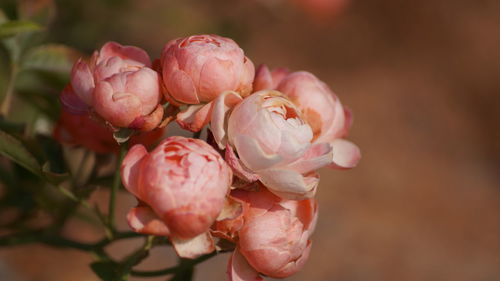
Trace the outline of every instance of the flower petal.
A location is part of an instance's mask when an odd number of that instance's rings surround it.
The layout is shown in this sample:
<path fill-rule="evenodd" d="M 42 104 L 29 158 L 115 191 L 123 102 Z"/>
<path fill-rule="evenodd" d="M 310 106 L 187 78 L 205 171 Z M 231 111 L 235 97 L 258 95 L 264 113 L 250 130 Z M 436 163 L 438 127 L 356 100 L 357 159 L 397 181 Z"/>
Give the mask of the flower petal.
<path fill-rule="evenodd" d="M 77 114 L 79 115 L 83 114 L 87 114 L 89 109 L 88 105 L 77 96 L 74 92 L 71 86 L 72 85 L 67 85 L 63 90 L 60 95 L 60 100 L 62 105 L 66 111 L 72 114 Z"/>
<path fill-rule="evenodd" d="M 237 93 L 233 91 L 224 92 L 215 99 L 213 108 L 212 113 L 210 127 L 215 140 L 219 146 L 220 149 L 224 149 L 227 141 L 227 120 L 226 116 L 229 111 L 240 102 L 244 99 Z"/>
<path fill-rule="evenodd" d="M 88 105 L 92 105 L 92 93 L 95 87 L 95 83 L 91 72 L 88 64 L 83 61 L 80 58 L 75 64 L 72 69 L 71 74 L 71 84 L 76 95 L 83 101 Z"/>
<path fill-rule="evenodd" d="M 131 124 L 130 122 L 129 128 L 134 129 L 140 130 L 144 132 L 152 131 L 153 130 L 158 127 L 163 118 L 164 112 L 162 105 L 158 104 L 155 110 L 149 114 L 144 116 L 137 117 Z"/>
<path fill-rule="evenodd" d="M 269 69 L 266 64 L 261 64 L 257 69 L 256 71 L 254 80 L 253 85 L 253 89 L 254 91 L 258 91 L 268 89 L 274 89 L 273 87 L 273 83 L 271 73 Z"/>
<path fill-rule="evenodd" d="M 240 162 L 240 161 L 234 152 L 233 148 L 228 144 L 226 145 L 225 156 L 225 160 L 232 169 L 234 174 L 235 175 L 239 178 L 247 182 L 254 182 L 258 180 L 260 178 L 254 173 L 253 173 L 243 166 Z"/>
<path fill-rule="evenodd" d="M 105 81 L 102 81 L 97 83 L 94 93 L 93 106 L 97 113 L 111 124 L 117 127 L 127 127 L 139 116 L 141 116 L 141 101 L 134 95 L 130 93 L 115 91 L 109 82 Z"/>
<path fill-rule="evenodd" d="M 132 147 L 128 152 L 121 164 L 121 174 L 122 182 L 124 186 L 128 191 L 137 196 L 139 195 L 138 186 L 138 182 L 140 169 L 141 165 L 141 161 L 148 153 L 145 147 L 141 144 L 137 144 Z"/>
<path fill-rule="evenodd" d="M 208 231 L 201 234 L 191 239 L 183 239 L 171 237 L 171 242 L 175 250 L 179 257 L 193 259 L 205 254 L 212 253 L 215 249 L 215 245 L 212 237 Z"/>
<path fill-rule="evenodd" d="M 355 167 L 361 158 L 361 153 L 358 147 L 353 143 L 349 141 L 342 139 L 337 139 L 330 143 L 333 149 L 333 164 L 327 166 L 333 169 L 347 169 Z"/>
<path fill-rule="evenodd" d="M 171 233 L 168 228 L 165 224 L 154 212 L 150 207 L 144 205 L 140 205 L 131 209 L 127 215 L 127 220 L 130 227 L 136 232 L 144 234 L 160 236 L 167 236 Z"/>
<path fill-rule="evenodd" d="M 283 198 L 297 200 L 309 198 L 315 195 L 316 188 L 319 182 L 319 174 L 313 172 L 306 175 L 305 176 L 295 171 L 286 169 L 266 169 L 258 172 L 261 182 L 273 193 Z"/>
<path fill-rule="evenodd" d="M 151 61 L 149 56 L 143 49 L 133 46 L 124 46 L 116 42 L 111 41 L 105 44 L 101 49 L 99 53 L 99 59 L 105 59 L 110 57 L 117 56 L 123 59 L 135 62 L 143 65 L 147 67 L 151 67 Z M 100 64 L 100 61 L 96 62 Z"/>
<path fill-rule="evenodd" d="M 244 256 L 240 253 L 238 248 L 236 248 L 230 258 L 228 262 L 227 271 L 229 281 L 262 281 L 263 279 L 256 270 L 251 267 L 246 260 Z"/>
<path fill-rule="evenodd" d="M 256 171 L 269 168 L 277 164 L 283 160 L 279 155 L 273 154 L 273 155 L 265 153 L 256 140 L 250 137 L 242 135 L 236 135 L 233 139 L 237 152 L 242 162 L 251 170 Z"/>
<path fill-rule="evenodd" d="M 229 196 L 227 196 L 223 207 L 216 220 L 219 221 L 229 219 L 233 219 L 241 215 L 243 209 L 242 204 L 240 201 L 236 200 Z"/>
<path fill-rule="evenodd" d="M 187 107 L 187 109 L 177 114 L 176 119 L 177 123 L 184 129 L 189 131 L 196 132 L 200 131 L 203 127 L 209 123 L 210 119 L 210 114 L 212 110 L 213 102 L 203 105 L 191 105 Z"/>
<path fill-rule="evenodd" d="M 303 174 L 310 172 L 330 164 L 332 163 L 333 154 L 333 150 L 331 144 L 327 143 L 319 143 L 311 146 L 301 158 L 294 162 L 286 166 L 288 168 Z"/>

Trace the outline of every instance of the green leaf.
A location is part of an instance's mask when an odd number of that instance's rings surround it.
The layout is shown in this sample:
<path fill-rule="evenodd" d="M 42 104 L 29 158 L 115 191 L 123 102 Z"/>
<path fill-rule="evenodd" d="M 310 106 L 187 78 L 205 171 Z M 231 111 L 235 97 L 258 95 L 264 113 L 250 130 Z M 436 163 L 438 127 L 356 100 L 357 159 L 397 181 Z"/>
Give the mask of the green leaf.
<path fill-rule="evenodd" d="M 64 74 L 69 74 L 73 64 L 80 56 L 79 52 L 66 46 L 57 44 L 47 44 L 34 48 L 27 53 L 22 60 L 21 65 L 23 70 L 31 70 L 53 72 Z"/>
<path fill-rule="evenodd" d="M 14 134 L 21 134 L 25 129 L 25 124 L 16 122 L 9 121 L 2 117 L 0 117 L 0 130 L 7 132 L 5 133 Z"/>
<path fill-rule="evenodd" d="M 33 22 L 29 21 L 23 21 L 25 20 L 21 21 L 8 21 L 2 24 L 0 24 L 0 39 L 3 39 L 14 36 L 18 34 L 28 32 L 37 31 L 41 29 L 41 26 Z"/>
<path fill-rule="evenodd" d="M 8 134 L 0 130 L 0 154 L 1 154 L 15 162 L 25 168 L 31 172 L 36 175 L 41 176 L 41 169 L 40 165 L 33 155 L 31 154 L 19 140 Z"/>
<path fill-rule="evenodd" d="M 115 281 L 117 273 L 115 269 L 116 269 L 116 265 L 114 262 L 108 261 L 98 261 L 100 262 L 95 262 L 90 265 L 91 268 L 96 275 L 104 281 Z"/>
<path fill-rule="evenodd" d="M 60 173 L 52 171 L 50 166 L 51 166 L 49 162 L 47 162 L 43 165 L 42 170 L 42 171 L 44 175 L 47 180 L 54 184 L 59 184 L 69 179 L 70 177 L 69 173 Z"/>

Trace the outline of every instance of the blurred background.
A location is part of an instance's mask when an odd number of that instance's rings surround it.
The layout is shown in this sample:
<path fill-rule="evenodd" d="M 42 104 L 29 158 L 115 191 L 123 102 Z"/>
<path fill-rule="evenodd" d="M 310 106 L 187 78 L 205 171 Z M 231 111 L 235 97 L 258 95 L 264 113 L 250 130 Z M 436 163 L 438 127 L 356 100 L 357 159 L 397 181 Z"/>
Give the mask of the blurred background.
<path fill-rule="evenodd" d="M 286 280 L 351 281 L 495 281 L 500 280 L 500 0 L 445 0 L 423 1 L 379 0 L 109 0 L 64 1 L 59 0 L 45 40 L 71 46 L 88 54 L 110 40 L 142 47 L 157 59 L 164 44 L 174 38 L 194 34 L 215 33 L 235 39 L 256 65 L 266 62 L 268 66 L 310 71 L 327 83 L 354 114 L 354 123 L 349 138 L 362 149 L 363 158 L 357 168 L 345 172 L 321 170 L 322 179 L 318 193 L 320 216 L 309 261 L 301 272 Z M 88 266 L 93 257 L 75 250 L 58 250 L 40 244 L 0 249 L 0 280 L 25 281 L 98 280 Z M 198 266 L 196 281 L 225 280 L 227 255 L 220 255 Z M 139 268 L 157 269 L 176 264 L 176 259 L 171 249 L 159 247 Z M 69 235 L 93 241 L 102 235 L 96 230 L 84 228 L 76 221 L 66 229 Z M 132 195 L 122 194 L 119 203 L 118 219 L 122 229 L 127 229 L 125 215 L 129 207 L 136 204 Z M 118 243 L 110 250 L 117 256 L 127 254 L 138 244 Z M 47 4 L 49 0 L 26 1 L 29 7 Z M 97 192 L 95 201 L 107 201 L 105 192 Z"/>

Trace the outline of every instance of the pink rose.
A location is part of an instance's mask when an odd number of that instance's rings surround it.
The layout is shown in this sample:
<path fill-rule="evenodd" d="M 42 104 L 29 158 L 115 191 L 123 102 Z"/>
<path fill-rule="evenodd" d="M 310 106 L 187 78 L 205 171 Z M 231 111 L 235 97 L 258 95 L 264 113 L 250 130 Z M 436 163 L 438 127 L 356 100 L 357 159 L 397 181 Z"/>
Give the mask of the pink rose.
<path fill-rule="evenodd" d="M 334 149 L 334 162 L 333 167 L 340 168 L 352 168 L 357 164 L 361 156 L 359 149 L 356 145 L 341 138 L 347 136 L 352 120 L 351 113 L 343 107 L 338 97 L 330 90 L 328 86 L 311 73 L 303 71 L 291 73 L 282 79 L 276 89 L 284 94 L 301 110 L 303 118 L 311 126 L 313 133 L 313 142 L 318 143 L 328 142 L 332 144 Z"/>
<path fill-rule="evenodd" d="M 62 98 L 64 105 L 72 109 L 81 108 L 82 104 L 93 109 L 97 114 L 113 126 L 129 128 L 146 131 L 156 128 L 163 116 L 163 109 L 160 104 L 161 96 L 159 75 L 151 68 L 151 60 L 145 51 L 139 48 L 131 46 L 123 46 L 114 42 L 107 42 L 99 52 L 95 51 L 88 64 L 81 59 L 74 65 L 71 76 L 71 83 L 75 93 L 80 101 L 68 97 Z"/>
<path fill-rule="evenodd" d="M 285 96 L 277 91 L 263 90 L 250 95 L 235 106 L 228 118 L 226 130 L 223 111 L 228 108 L 223 106 L 223 96 L 217 100 L 213 115 L 211 125 L 214 135 L 221 149 L 226 148 L 226 159 L 235 171 L 237 176 L 251 182 L 259 179 L 270 191 L 280 196 L 291 199 L 301 199 L 313 196 L 319 181 L 319 176 L 314 170 L 332 163 L 332 149 L 329 143 L 312 144 L 313 134 L 311 127 L 303 120 L 299 109 Z"/>
<path fill-rule="evenodd" d="M 245 56 L 243 50 L 231 39 L 215 35 L 196 35 L 188 37 L 172 40 L 164 47 L 161 58 L 163 81 L 169 98 L 177 102 L 187 104 L 209 103 L 224 91 L 235 91 L 246 97 L 251 91 L 254 74 L 254 64 Z"/>
<path fill-rule="evenodd" d="M 237 247 L 229 261 L 228 268 L 228 273 L 230 281 L 239 281 L 262 280 L 258 273 L 274 278 L 283 278 L 293 275 L 301 269 L 308 258 L 311 246 L 310 237 L 314 229 L 317 218 L 317 204 L 313 198 L 300 201 L 280 199 L 261 186 L 259 191 L 232 190 L 231 197 L 241 202 L 243 206 L 243 212 L 239 217 L 218 224 L 215 230 L 221 232 L 229 230 L 225 226 L 233 221 L 240 221 L 241 223 L 232 224 L 233 235 L 237 237 Z"/>
<path fill-rule="evenodd" d="M 55 125 L 53 137 L 61 143 L 69 145 L 75 145 L 82 146 L 97 153 L 119 153 L 119 146 L 113 137 L 113 134 L 109 127 L 106 126 L 101 122 L 94 120 L 86 111 L 72 110 L 76 107 L 69 107 L 65 105 L 69 103 L 73 105 L 71 99 L 75 99 L 79 102 L 81 102 L 74 93 L 71 85 L 67 85 L 60 96 L 63 107 L 59 119 Z M 148 147 L 157 142 L 164 134 L 166 128 L 158 128 L 154 130 L 133 135 L 130 139 L 130 144 L 142 144 Z"/>
<path fill-rule="evenodd" d="M 136 232 L 158 235 L 164 235 L 169 236 L 179 255 L 185 257 L 190 257 L 209 252 L 214 250 L 213 242 L 207 231 L 222 210 L 232 179 L 232 172 L 218 153 L 213 148 L 203 141 L 181 137 L 169 137 L 163 141 L 149 154 L 142 145 L 137 145 L 131 148 L 122 164 L 122 181 L 127 190 L 136 196 L 140 202 L 138 206 L 130 211 L 128 217 L 129 224 Z"/>
<path fill-rule="evenodd" d="M 244 54 L 243 50 L 231 39 L 215 35 L 196 35 L 188 37 L 172 40 L 164 47 L 161 58 L 162 75 L 165 88 L 165 97 L 173 104 L 184 104 L 193 105 L 178 115 L 178 122 L 183 128 L 193 131 L 198 131 L 209 122 L 209 114 L 212 105 L 212 101 L 225 91 L 236 91 L 242 96 L 247 96 L 252 90 L 252 84 L 254 76 L 254 65 Z"/>

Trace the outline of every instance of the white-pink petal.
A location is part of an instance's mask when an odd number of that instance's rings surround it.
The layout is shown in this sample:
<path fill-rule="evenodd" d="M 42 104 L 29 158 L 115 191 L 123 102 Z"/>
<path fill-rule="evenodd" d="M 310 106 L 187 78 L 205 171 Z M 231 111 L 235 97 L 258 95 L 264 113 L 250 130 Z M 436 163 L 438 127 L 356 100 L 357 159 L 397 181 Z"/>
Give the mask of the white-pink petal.
<path fill-rule="evenodd" d="M 358 147 L 353 143 L 344 139 L 337 139 L 332 142 L 331 143 L 333 150 L 333 163 L 328 167 L 335 169 L 347 169 L 355 167 L 361 158 L 361 153 Z"/>
<path fill-rule="evenodd" d="M 315 195 L 316 188 L 319 182 L 319 175 L 313 172 L 307 175 L 302 175 L 302 174 L 292 170 L 275 168 L 277 169 L 268 169 L 259 171 L 260 181 L 273 193 L 283 198 L 288 199 L 299 200 L 309 198 Z"/>
<path fill-rule="evenodd" d="M 211 235 L 208 231 L 190 239 L 182 239 L 174 237 L 170 238 L 172 244 L 176 252 L 179 257 L 193 259 L 205 254 L 211 253 L 211 252 L 215 251 L 215 244 Z"/>
<path fill-rule="evenodd" d="M 248 136 L 242 135 L 237 135 L 233 137 L 233 141 L 239 156 L 242 162 L 250 169 L 254 171 L 257 171 L 269 168 L 278 164 L 283 160 L 279 155 L 275 154 L 268 154 L 263 150 L 258 142 L 254 139 Z"/>
<path fill-rule="evenodd" d="M 220 95 L 213 101 L 214 105 L 213 106 L 210 127 L 215 140 L 221 150 L 226 146 L 227 140 L 227 120 L 226 116 L 229 110 L 230 110 L 240 102 L 244 99 L 236 92 L 232 91 L 226 91 Z"/>

